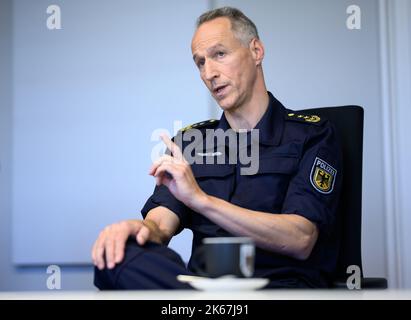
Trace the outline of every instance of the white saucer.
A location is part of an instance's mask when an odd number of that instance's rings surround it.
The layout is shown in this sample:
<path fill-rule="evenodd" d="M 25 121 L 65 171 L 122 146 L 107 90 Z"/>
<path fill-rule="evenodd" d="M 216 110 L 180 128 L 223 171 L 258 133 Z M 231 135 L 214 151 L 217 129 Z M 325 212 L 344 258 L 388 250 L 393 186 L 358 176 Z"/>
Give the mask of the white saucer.
<path fill-rule="evenodd" d="M 192 276 L 182 275 L 178 275 L 177 279 L 182 282 L 189 283 L 193 287 L 199 290 L 214 291 L 221 291 L 256 290 L 261 288 L 268 284 L 269 279 L 261 278 L 237 278 L 231 277 L 211 278 Z"/>

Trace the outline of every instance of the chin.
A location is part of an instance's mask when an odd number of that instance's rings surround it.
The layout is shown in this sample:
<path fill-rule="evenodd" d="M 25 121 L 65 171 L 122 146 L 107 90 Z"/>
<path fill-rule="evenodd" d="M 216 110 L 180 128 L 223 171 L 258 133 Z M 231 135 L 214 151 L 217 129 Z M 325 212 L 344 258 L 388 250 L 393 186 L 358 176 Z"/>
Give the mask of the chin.
<path fill-rule="evenodd" d="M 220 107 L 223 111 L 234 110 L 235 108 L 235 104 L 227 98 L 221 100 L 220 101 L 216 100 L 216 101 Z"/>
<path fill-rule="evenodd" d="M 227 111 L 232 109 L 233 107 L 231 104 L 219 103 L 219 107 L 224 111 Z"/>

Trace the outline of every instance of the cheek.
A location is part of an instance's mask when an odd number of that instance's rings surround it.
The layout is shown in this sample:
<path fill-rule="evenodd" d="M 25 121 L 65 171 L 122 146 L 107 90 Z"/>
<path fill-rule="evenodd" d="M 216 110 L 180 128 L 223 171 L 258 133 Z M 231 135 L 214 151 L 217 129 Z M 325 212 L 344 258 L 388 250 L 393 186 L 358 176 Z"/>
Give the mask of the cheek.
<path fill-rule="evenodd" d="M 240 78 L 241 83 L 245 86 L 249 86 L 256 81 L 257 73 L 255 67 L 252 65 L 247 65 L 245 64 L 242 69 L 241 75 Z"/>
<path fill-rule="evenodd" d="M 251 65 L 249 60 L 245 58 L 241 59 L 236 60 L 238 61 L 233 61 L 233 63 L 230 67 L 231 74 L 230 72 L 231 79 L 234 83 L 236 87 L 241 88 L 243 88 L 250 84 L 250 83 L 255 76 L 255 68 Z"/>
<path fill-rule="evenodd" d="M 243 85 L 243 73 L 240 66 L 238 64 L 234 64 L 229 66 L 228 65 L 223 69 L 221 73 L 224 77 L 226 80 L 230 81 L 230 82 L 234 89 L 238 89 L 242 87 Z"/>

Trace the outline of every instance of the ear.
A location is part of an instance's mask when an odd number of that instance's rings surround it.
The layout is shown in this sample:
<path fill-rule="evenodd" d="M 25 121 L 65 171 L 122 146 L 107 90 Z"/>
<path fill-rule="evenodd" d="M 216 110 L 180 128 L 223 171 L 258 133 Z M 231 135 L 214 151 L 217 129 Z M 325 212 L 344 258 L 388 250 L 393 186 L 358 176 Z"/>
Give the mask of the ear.
<path fill-rule="evenodd" d="M 255 38 L 251 40 L 249 47 L 250 50 L 253 58 L 255 60 L 256 66 L 260 66 L 261 65 L 264 58 L 264 54 L 265 50 L 262 41 L 256 38 Z"/>

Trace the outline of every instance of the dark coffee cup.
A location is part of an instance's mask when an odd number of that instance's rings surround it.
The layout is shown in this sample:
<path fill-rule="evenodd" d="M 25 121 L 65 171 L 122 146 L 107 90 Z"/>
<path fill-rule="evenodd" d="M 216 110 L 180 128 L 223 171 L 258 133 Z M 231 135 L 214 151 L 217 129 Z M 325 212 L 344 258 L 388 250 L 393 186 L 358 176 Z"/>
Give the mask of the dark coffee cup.
<path fill-rule="evenodd" d="M 194 252 L 191 264 L 192 269 L 197 275 L 215 278 L 216 277 L 231 275 L 237 277 L 252 277 L 254 272 L 255 246 L 251 238 L 241 237 L 217 237 L 213 238 L 204 238 L 202 246 Z"/>

